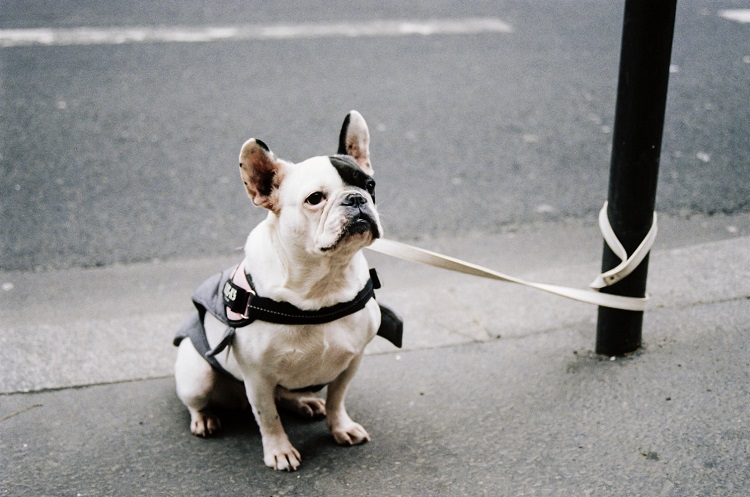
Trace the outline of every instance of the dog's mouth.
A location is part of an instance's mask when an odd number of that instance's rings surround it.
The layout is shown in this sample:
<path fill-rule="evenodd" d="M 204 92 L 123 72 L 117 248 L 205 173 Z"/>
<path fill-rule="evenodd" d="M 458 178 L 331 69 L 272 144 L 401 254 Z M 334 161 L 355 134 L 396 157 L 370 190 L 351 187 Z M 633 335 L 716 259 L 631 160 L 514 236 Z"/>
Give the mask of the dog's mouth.
<path fill-rule="evenodd" d="M 373 240 L 380 237 L 379 229 L 377 224 L 370 216 L 365 213 L 361 213 L 357 216 L 351 218 L 342 230 L 336 241 L 332 245 L 320 249 L 324 252 L 333 251 L 344 239 L 370 234 Z"/>
<path fill-rule="evenodd" d="M 355 220 L 347 225 L 344 230 L 344 236 L 348 235 L 352 235 L 361 234 L 372 231 L 373 227 L 374 227 L 371 221 L 364 219 L 360 218 Z"/>

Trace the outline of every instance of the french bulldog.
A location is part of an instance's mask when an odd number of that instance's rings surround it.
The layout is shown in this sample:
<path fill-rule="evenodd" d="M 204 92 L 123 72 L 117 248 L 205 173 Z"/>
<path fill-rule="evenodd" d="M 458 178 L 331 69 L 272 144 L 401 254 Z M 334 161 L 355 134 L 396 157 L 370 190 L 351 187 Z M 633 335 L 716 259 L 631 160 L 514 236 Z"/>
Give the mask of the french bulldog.
<path fill-rule="evenodd" d="M 254 228 L 246 239 L 244 262 L 229 280 L 244 272 L 251 283 L 243 286 L 250 297 L 262 297 L 313 315 L 323 309 L 337 309 L 361 296 L 371 278 L 362 249 L 384 234 L 374 200 L 374 183 L 369 151 L 369 132 L 366 122 L 356 110 L 347 114 L 339 138 L 339 155 L 313 157 L 297 164 L 278 159 L 263 141 L 253 138 L 244 143 L 239 154 L 240 175 L 251 202 L 268 210 L 267 217 Z M 209 348 L 229 344 L 222 352 L 213 354 L 199 353 L 194 343 L 197 339 L 179 340 L 175 369 L 177 395 L 189 410 L 191 433 L 204 438 L 219 432 L 221 425 L 214 408 L 250 406 L 261 432 L 264 464 L 275 469 L 293 471 L 300 467 L 301 455 L 291 443 L 281 423 L 277 406 L 311 417 L 325 416 L 328 429 L 338 444 L 348 446 L 370 441 L 370 434 L 347 414 L 344 395 L 361 363 L 366 345 L 375 337 L 381 322 L 380 307 L 371 297 L 354 312 L 321 324 L 284 324 L 257 319 L 227 335 L 227 324 L 209 312 L 199 313 Z M 241 284 L 224 284 L 222 296 L 234 298 Z M 225 311 L 240 320 L 252 314 L 249 303 L 244 311 Z M 325 401 L 313 393 L 327 385 Z M 208 363 L 207 356 L 214 356 L 217 368 Z"/>

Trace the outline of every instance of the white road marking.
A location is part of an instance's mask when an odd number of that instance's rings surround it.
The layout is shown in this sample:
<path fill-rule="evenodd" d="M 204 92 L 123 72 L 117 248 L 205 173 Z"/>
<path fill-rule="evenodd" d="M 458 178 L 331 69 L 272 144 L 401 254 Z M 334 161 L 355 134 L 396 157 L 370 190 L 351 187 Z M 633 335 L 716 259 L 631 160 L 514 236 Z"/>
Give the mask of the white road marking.
<path fill-rule="evenodd" d="M 514 30 L 511 25 L 497 18 L 485 18 L 409 21 L 376 21 L 323 24 L 245 25 L 217 27 L 110 27 L 98 28 L 84 27 L 65 29 L 48 28 L 0 30 L 0 47 L 34 46 L 103 45 L 142 43 L 188 43 L 230 40 L 273 40 L 360 37 L 384 37 L 418 35 L 497 33 L 510 33 Z"/>
<path fill-rule="evenodd" d="M 718 15 L 724 18 L 742 23 L 750 23 L 750 9 L 730 9 L 728 10 L 720 10 Z"/>

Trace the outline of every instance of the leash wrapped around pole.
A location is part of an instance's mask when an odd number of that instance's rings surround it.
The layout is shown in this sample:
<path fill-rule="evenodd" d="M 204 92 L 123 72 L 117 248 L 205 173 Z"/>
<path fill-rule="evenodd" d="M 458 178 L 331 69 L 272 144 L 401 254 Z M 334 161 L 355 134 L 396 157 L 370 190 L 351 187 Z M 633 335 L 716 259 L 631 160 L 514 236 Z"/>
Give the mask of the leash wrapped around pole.
<path fill-rule="evenodd" d="M 621 259 L 621 263 L 612 269 L 602 273 L 590 284 L 591 288 L 598 290 L 612 285 L 620 281 L 633 272 L 645 258 L 648 254 L 656 238 L 658 232 L 656 212 L 653 215 L 653 221 L 651 227 L 643 240 L 630 256 L 612 229 L 608 216 L 608 202 L 605 203 L 599 214 L 599 226 L 605 241 L 614 254 Z"/>

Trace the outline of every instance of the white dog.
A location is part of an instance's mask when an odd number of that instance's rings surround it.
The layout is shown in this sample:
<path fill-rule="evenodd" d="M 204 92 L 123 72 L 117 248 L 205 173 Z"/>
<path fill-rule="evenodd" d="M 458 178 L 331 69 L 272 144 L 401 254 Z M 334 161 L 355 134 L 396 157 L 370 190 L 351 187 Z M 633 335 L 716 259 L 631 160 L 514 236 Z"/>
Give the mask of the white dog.
<path fill-rule="evenodd" d="M 206 437 L 220 429 L 220 421 L 210 407 L 250 404 L 261 433 L 265 464 L 279 470 L 297 470 L 301 457 L 289 440 L 277 414 L 277 404 L 307 416 L 327 416 L 327 425 L 337 443 L 349 446 L 371 440 L 366 430 L 351 419 L 344 405 L 345 393 L 360 364 L 365 348 L 381 326 L 381 308 L 373 297 L 373 288 L 378 288 L 377 277 L 372 277 L 361 250 L 384 233 L 374 202 L 374 183 L 369 154 L 369 132 L 363 117 L 354 110 L 346 116 L 339 140 L 339 155 L 314 157 L 298 164 L 279 160 L 261 140 L 249 139 L 240 151 L 240 174 L 252 203 L 268 209 L 268 216 L 248 235 L 243 263 L 206 281 L 193 296 L 198 312 L 180 331 L 175 341 L 179 346 L 175 368 L 177 394 L 190 411 L 192 434 Z M 385 325 L 400 326 L 387 308 L 383 308 Z M 326 401 L 313 394 L 327 385 Z"/>

